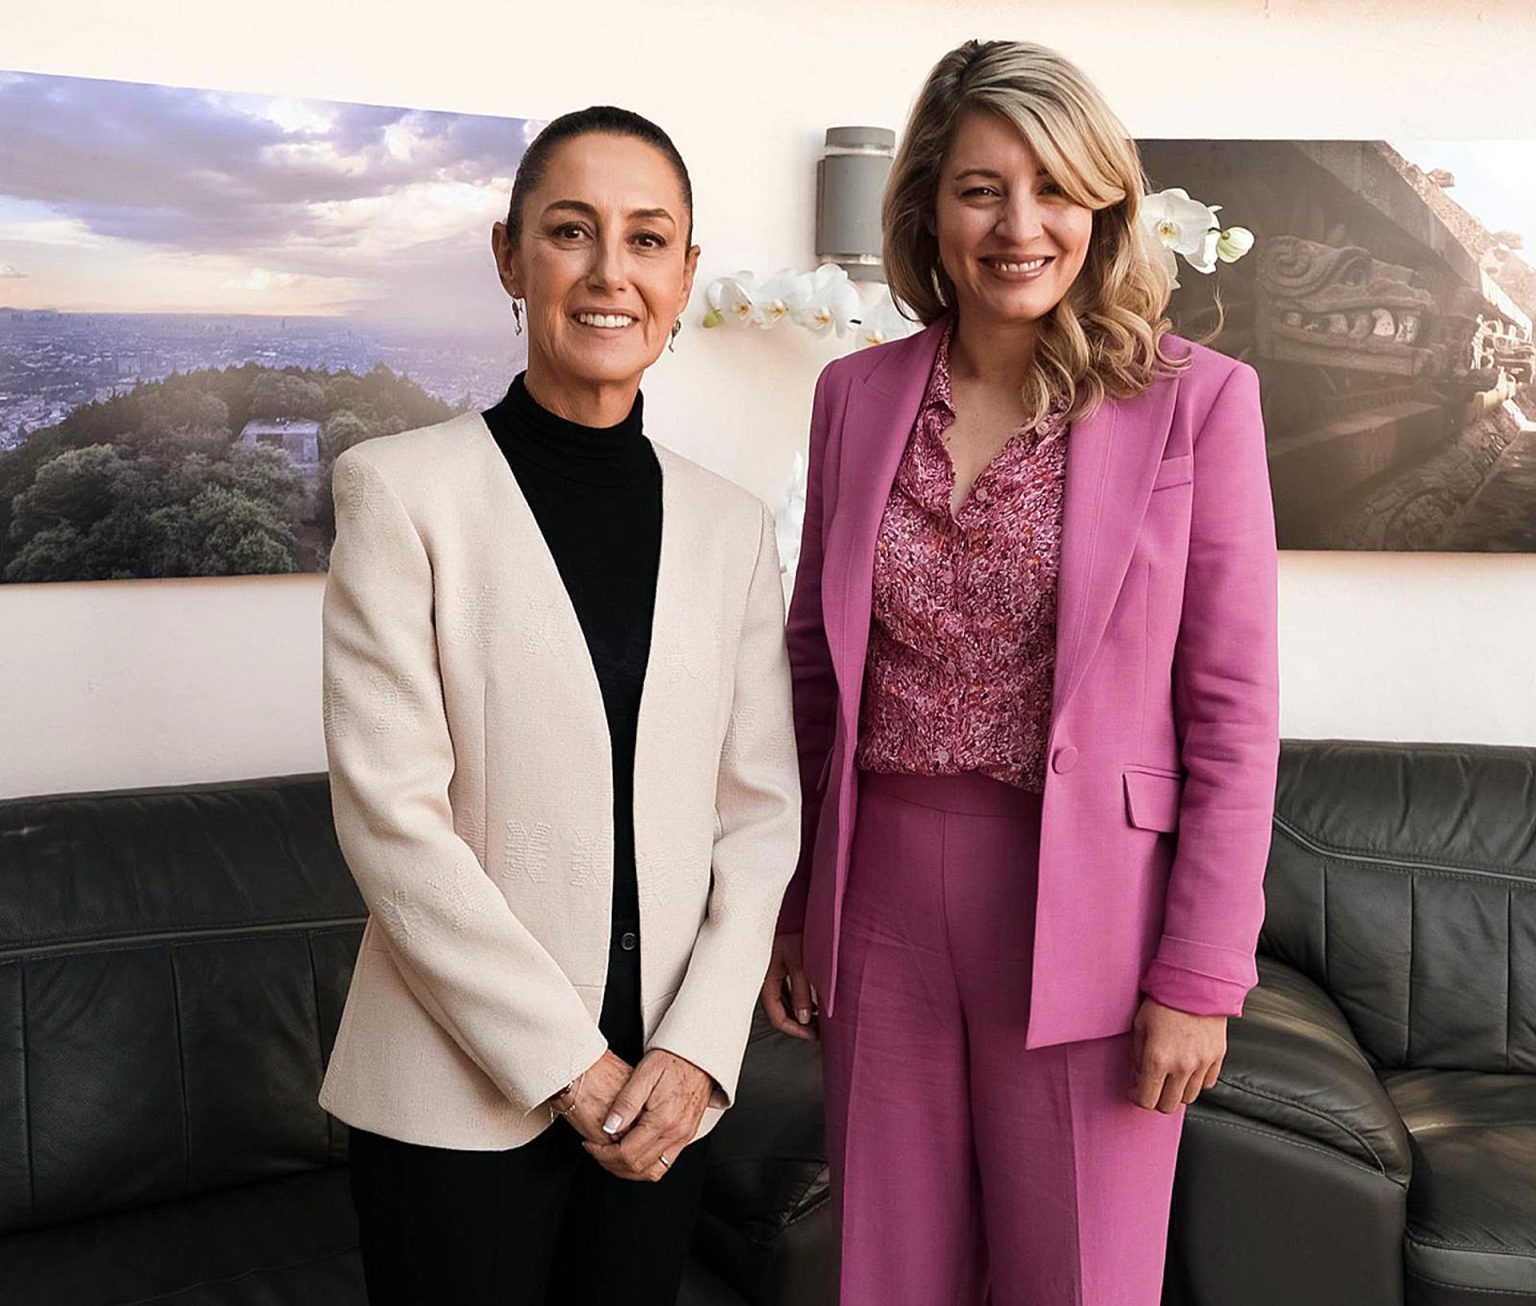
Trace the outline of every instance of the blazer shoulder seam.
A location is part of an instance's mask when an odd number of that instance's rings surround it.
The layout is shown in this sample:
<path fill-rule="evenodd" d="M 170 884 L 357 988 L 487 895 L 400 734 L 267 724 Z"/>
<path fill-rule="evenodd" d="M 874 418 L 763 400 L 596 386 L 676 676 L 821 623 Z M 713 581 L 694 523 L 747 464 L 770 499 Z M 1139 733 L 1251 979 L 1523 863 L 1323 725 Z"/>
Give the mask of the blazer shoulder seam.
<path fill-rule="evenodd" d="M 1232 364 L 1222 376 L 1201 417 L 1196 432 L 1198 445 L 1198 435 L 1203 432 L 1220 403 L 1223 396 L 1232 383 L 1245 369 L 1258 375 L 1251 366 L 1229 356 L 1219 354 L 1219 351 L 1209 351 L 1227 360 Z"/>
<path fill-rule="evenodd" d="M 436 454 L 443 452 L 442 446 L 463 445 L 472 429 L 470 418 L 479 419 L 479 413 L 461 413 L 441 421 L 363 440 L 349 447 L 338 459 L 357 452 L 358 458 L 381 470 L 398 462 L 420 457 L 421 446 L 427 446 Z"/>

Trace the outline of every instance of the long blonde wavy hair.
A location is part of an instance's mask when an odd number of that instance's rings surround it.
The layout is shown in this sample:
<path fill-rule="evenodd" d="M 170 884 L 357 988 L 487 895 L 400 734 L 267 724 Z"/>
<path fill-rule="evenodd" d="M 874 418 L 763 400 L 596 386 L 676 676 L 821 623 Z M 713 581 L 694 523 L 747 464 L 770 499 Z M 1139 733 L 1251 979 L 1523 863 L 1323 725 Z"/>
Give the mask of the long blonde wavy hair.
<path fill-rule="evenodd" d="M 889 289 L 904 313 L 927 325 L 955 307 L 955 288 L 940 261 L 935 225 L 937 191 L 943 161 L 963 117 L 974 110 L 995 113 L 1015 125 L 1070 201 L 1094 209 L 1092 234 L 1083 267 L 1062 300 L 1035 324 L 1039 337 L 1022 393 L 1030 424 L 1040 420 L 1058 395 L 1068 399 L 1068 420 L 1093 412 L 1107 396 L 1129 397 L 1143 390 L 1159 372 L 1182 372 L 1192 360 L 1163 355 L 1159 341 L 1173 326 L 1164 313 L 1172 293 L 1172 281 L 1158 259 L 1140 213 L 1147 182 L 1136 145 L 1096 88 L 1074 64 L 1050 48 L 1029 42 L 971 40 L 945 54 L 933 67 L 911 112 L 882 197 L 883 255 Z M 1221 330 L 1220 316 L 1215 329 L 1199 341 L 1204 344 Z"/>

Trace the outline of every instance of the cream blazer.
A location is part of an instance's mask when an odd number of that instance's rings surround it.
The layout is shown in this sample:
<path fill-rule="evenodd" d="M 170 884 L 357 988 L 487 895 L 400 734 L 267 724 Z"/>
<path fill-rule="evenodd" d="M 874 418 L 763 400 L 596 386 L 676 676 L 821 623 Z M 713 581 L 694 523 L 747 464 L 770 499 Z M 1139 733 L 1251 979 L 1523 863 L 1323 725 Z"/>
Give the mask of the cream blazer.
<path fill-rule="evenodd" d="M 336 535 L 323 602 L 324 725 L 337 839 L 370 911 L 318 1103 L 346 1123 L 406 1141 L 455 1149 L 502 1150 L 529 1142 L 551 1123 L 541 1104 L 605 1051 L 599 1024 L 609 954 L 613 847 L 610 737 L 598 682 L 576 615 L 536 520 L 482 416 L 474 413 L 352 446 L 334 462 Z M 658 444 L 663 480 L 663 522 L 653 632 L 636 740 L 634 822 L 641 929 L 641 1001 L 646 1047 L 668 1049 L 707 1071 L 717 1083 L 698 1133 L 708 1133 L 733 1098 L 752 1013 L 770 955 L 777 908 L 798 856 L 800 797 L 773 517 L 756 497 Z"/>

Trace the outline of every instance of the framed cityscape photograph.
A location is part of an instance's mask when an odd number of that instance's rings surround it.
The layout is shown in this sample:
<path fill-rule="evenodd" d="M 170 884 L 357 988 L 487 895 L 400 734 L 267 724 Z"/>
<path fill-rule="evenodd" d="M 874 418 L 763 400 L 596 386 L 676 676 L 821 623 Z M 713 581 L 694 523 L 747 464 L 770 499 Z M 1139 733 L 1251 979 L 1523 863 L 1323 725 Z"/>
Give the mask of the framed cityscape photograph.
<path fill-rule="evenodd" d="M 537 121 L 43 75 L 0 72 L 0 579 L 8 583 L 324 571 L 333 534 L 330 466 L 349 445 L 497 401 L 524 360 L 491 252 L 490 226 L 505 215 L 512 177 Z"/>

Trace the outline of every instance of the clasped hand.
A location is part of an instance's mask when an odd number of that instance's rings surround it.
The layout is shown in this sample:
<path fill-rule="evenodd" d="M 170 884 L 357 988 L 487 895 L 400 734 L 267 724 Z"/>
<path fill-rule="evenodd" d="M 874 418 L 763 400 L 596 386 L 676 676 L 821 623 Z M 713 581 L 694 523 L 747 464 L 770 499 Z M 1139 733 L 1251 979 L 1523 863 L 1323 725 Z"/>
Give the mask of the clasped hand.
<path fill-rule="evenodd" d="M 584 1149 L 612 1174 L 625 1180 L 656 1182 L 662 1178 L 669 1168 L 660 1159 L 664 1154 L 672 1164 L 694 1137 L 711 1094 L 712 1080 L 705 1071 L 673 1053 L 658 1049 L 648 1052 L 633 1069 L 610 1049 L 580 1077 L 574 1108 L 563 1117 L 582 1137 Z"/>

